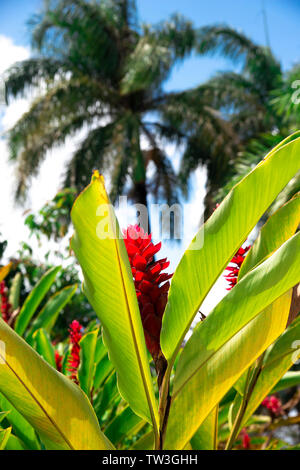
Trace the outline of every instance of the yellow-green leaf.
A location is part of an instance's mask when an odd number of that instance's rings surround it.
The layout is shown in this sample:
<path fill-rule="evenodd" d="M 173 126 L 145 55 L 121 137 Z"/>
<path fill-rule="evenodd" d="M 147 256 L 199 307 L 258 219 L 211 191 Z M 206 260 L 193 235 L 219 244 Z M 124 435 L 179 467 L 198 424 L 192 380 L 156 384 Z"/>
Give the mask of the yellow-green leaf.
<path fill-rule="evenodd" d="M 18 335 L 2 320 L 0 320 L 0 340 L 5 347 L 0 348 L 0 391 L 13 406 L 34 428 L 39 434 L 46 447 L 50 449 L 95 449 L 100 450 L 112 448 L 111 444 L 101 431 L 95 414 L 87 398 L 78 386 L 53 368 L 47 363 Z"/>
<path fill-rule="evenodd" d="M 19 335 L 23 335 L 30 321 L 39 305 L 49 290 L 54 281 L 57 274 L 61 267 L 54 267 L 48 270 L 28 295 L 18 315 L 15 325 L 15 330 Z"/>
<path fill-rule="evenodd" d="M 278 336 L 284 330 L 286 323 L 286 316 L 282 315 L 281 326 L 270 324 L 268 329 L 261 329 L 260 316 L 272 314 L 272 303 L 277 299 L 282 302 L 282 309 L 291 298 L 291 288 L 300 278 L 300 233 L 289 240 L 269 258 L 245 276 L 217 306 L 204 322 L 200 324 L 186 345 L 180 357 L 176 372 L 165 445 L 167 449 L 174 449 L 183 448 L 210 412 L 246 369 Z M 281 305 L 277 304 L 278 310 Z"/>
<path fill-rule="evenodd" d="M 163 319 L 161 338 L 161 344 L 164 354 L 169 361 L 173 362 L 176 354 L 189 328 L 192 321 L 209 291 L 232 257 L 245 240 L 247 236 L 278 194 L 300 168 L 300 138 L 290 141 L 290 137 L 272 151 L 239 183 L 232 190 L 200 230 L 181 260 L 174 274 L 171 284 L 167 306 Z"/>
<path fill-rule="evenodd" d="M 75 232 L 71 242 L 71 246 L 81 266 L 84 277 L 83 289 L 89 301 L 100 319 L 103 330 L 104 342 L 109 351 L 110 359 L 117 371 L 119 388 L 122 395 L 136 413 L 148 421 L 152 423 L 157 433 L 158 414 L 144 338 L 144 334 L 128 257 L 123 239 L 119 237 L 120 230 L 112 207 L 110 203 L 105 189 L 103 177 L 95 171 L 91 183 L 80 195 L 75 202 L 71 214 Z"/>

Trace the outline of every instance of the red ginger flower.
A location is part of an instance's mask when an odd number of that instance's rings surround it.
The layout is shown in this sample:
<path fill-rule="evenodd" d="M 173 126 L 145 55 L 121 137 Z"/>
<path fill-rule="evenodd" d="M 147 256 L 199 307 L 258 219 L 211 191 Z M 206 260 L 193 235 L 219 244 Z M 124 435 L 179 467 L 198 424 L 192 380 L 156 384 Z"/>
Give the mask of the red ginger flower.
<path fill-rule="evenodd" d="M 62 355 L 60 355 L 58 351 L 55 351 L 55 358 L 56 368 L 60 373 L 62 370 L 62 359 L 63 359 Z"/>
<path fill-rule="evenodd" d="M 226 290 L 230 290 L 236 285 L 239 272 L 239 271 L 244 260 L 246 255 L 250 248 L 250 244 L 244 248 L 243 247 L 239 248 L 239 249 L 232 259 L 230 263 L 234 264 L 236 266 L 229 266 L 225 269 L 230 272 L 229 273 L 225 275 L 225 279 L 229 282 L 230 286 Z"/>
<path fill-rule="evenodd" d="M 8 323 L 11 313 L 11 305 L 8 301 L 7 292 L 8 290 L 5 284 L 5 281 L 1 281 L 0 284 L 0 288 L 1 308 L 1 314 L 4 321 Z"/>
<path fill-rule="evenodd" d="M 282 404 L 280 400 L 274 395 L 272 395 L 266 397 L 261 404 L 263 406 L 267 408 L 272 414 L 276 416 L 281 415 L 283 411 L 282 408 Z"/>
<path fill-rule="evenodd" d="M 76 383 L 78 384 L 78 370 L 80 363 L 80 347 L 79 342 L 82 337 L 82 333 L 81 332 L 83 327 L 77 320 L 73 320 L 69 327 L 70 342 L 72 346 L 69 359 L 68 360 L 69 365 L 68 366 L 68 370 L 71 374 L 70 378 Z"/>
<path fill-rule="evenodd" d="M 153 257 L 161 248 L 161 243 L 154 245 L 151 239 L 151 234 L 144 233 L 144 230 L 137 225 L 129 225 L 127 229 L 123 231 L 124 236 L 124 240 L 132 270 L 141 317 L 144 330 L 145 338 L 147 347 L 153 358 L 156 360 L 160 352 L 160 334 L 163 315 L 167 301 L 167 297 L 170 284 L 167 282 L 172 276 L 172 274 L 162 273 L 170 264 L 166 258 L 154 261 Z"/>
<path fill-rule="evenodd" d="M 251 439 L 249 435 L 246 430 L 246 428 L 243 428 L 241 432 L 242 440 L 242 445 L 243 449 L 250 449 L 251 443 Z"/>

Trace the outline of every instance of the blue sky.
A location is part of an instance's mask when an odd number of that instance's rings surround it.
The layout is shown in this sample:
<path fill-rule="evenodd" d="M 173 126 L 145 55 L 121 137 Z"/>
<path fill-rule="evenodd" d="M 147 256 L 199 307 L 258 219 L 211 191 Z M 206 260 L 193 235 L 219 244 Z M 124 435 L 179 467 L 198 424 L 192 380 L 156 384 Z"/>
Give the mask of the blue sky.
<path fill-rule="evenodd" d="M 266 44 L 266 39 L 263 21 L 262 8 L 263 3 L 266 9 L 269 34 L 271 47 L 285 69 L 289 68 L 294 63 L 300 60 L 300 36 L 299 32 L 300 0 L 194 0 L 137 0 L 141 21 L 149 23 L 158 22 L 169 17 L 173 12 L 178 12 L 193 20 L 194 24 L 198 26 L 217 23 L 226 23 L 242 30 L 260 44 Z M 0 0 L 0 34 L 11 37 L 16 44 L 29 46 L 30 41 L 26 22 L 31 15 L 38 11 L 42 4 L 42 0 Z M 181 89 L 192 86 L 210 77 L 212 73 L 232 67 L 229 61 L 218 58 L 198 58 L 192 57 L 176 69 L 166 85 L 166 89 Z"/>

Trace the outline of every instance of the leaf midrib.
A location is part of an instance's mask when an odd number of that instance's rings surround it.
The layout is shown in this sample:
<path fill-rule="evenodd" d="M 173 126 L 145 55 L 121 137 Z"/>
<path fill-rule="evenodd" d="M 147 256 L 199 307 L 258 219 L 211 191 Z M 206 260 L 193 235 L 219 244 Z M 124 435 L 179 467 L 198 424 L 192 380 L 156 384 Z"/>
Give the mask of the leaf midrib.
<path fill-rule="evenodd" d="M 146 377 L 145 376 L 141 358 L 140 355 L 136 336 L 131 315 L 131 312 L 128 300 L 123 273 L 117 240 L 115 237 L 114 241 L 119 269 L 121 277 L 123 293 L 126 301 L 127 313 L 132 336 L 135 350 L 137 358 L 142 380 L 150 412 L 153 425 L 155 428 L 157 425 L 155 415 L 152 405 L 152 402 L 149 394 Z"/>

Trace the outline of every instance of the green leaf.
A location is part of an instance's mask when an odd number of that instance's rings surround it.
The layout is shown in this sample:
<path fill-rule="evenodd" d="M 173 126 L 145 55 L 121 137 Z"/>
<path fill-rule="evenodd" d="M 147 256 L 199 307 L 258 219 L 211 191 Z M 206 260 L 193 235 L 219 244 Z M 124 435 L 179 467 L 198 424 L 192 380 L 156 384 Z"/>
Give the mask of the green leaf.
<path fill-rule="evenodd" d="M 36 351 L 44 358 L 44 360 L 48 362 L 52 367 L 56 368 L 55 357 L 55 353 L 48 334 L 42 329 L 40 329 L 35 332 L 34 336 L 35 346 Z"/>
<path fill-rule="evenodd" d="M 296 232 L 300 218 L 300 194 L 297 195 L 270 217 L 262 228 L 258 236 L 250 250 L 240 269 L 238 279 L 239 280 L 257 264 L 268 257 Z M 263 315 L 259 321 L 261 324 L 261 328 L 269 329 L 276 320 L 276 316 L 270 314 L 267 320 Z M 248 371 L 245 372 L 234 386 L 242 396 L 244 393 Z M 285 312 L 289 312 L 289 304 L 285 307 Z M 276 311 L 276 300 L 273 306 L 274 313 Z"/>
<path fill-rule="evenodd" d="M 96 391 L 103 383 L 111 373 L 113 370 L 113 366 L 107 354 L 97 363 L 94 380 L 94 387 Z"/>
<path fill-rule="evenodd" d="M 6 444 L 5 449 L 6 450 L 29 450 L 27 449 L 33 450 L 35 450 L 31 448 L 26 446 L 24 442 L 16 436 L 11 433 Z"/>
<path fill-rule="evenodd" d="M 64 307 L 68 303 L 75 293 L 77 288 L 77 284 L 72 286 L 68 286 L 57 292 L 49 299 L 34 321 L 30 329 L 27 337 L 27 341 L 31 344 L 33 333 L 40 328 L 42 328 L 49 333 L 50 333 L 55 323 L 60 312 Z"/>
<path fill-rule="evenodd" d="M 261 229 L 259 234 L 253 245 L 249 251 L 240 269 L 238 279 L 241 279 L 244 275 L 261 261 L 271 254 L 276 250 L 295 233 L 299 225 L 300 215 L 300 193 L 275 212 L 267 221 Z"/>
<path fill-rule="evenodd" d="M 241 426 L 250 418 L 252 414 L 261 403 L 264 398 L 268 395 L 271 390 L 277 386 L 280 382 L 279 380 L 300 357 L 300 345 L 299 341 L 300 337 L 300 318 L 299 316 L 268 350 L 264 359 L 261 372 L 256 383 L 255 387 L 247 406 L 243 421 L 242 420 Z"/>
<path fill-rule="evenodd" d="M 19 335 L 23 335 L 31 319 L 35 313 L 39 305 L 49 290 L 54 281 L 57 274 L 62 267 L 53 267 L 47 271 L 41 279 L 28 295 L 21 309 L 16 321 L 15 326 L 15 330 Z"/>
<path fill-rule="evenodd" d="M 0 428 L 0 450 L 4 450 L 8 441 L 9 437 L 11 433 L 11 427 L 4 429 L 4 430 Z"/>
<path fill-rule="evenodd" d="M 214 283 L 223 271 L 234 254 L 244 241 L 250 232 L 278 194 L 300 168 L 300 138 L 297 138 L 267 155 L 254 170 L 249 173 L 240 183 L 236 185 L 200 230 L 183 256 L 174 274 L 171 284 L 167 306 L 163 319 L 161 338 L 161 344 L 164 355 L 172 363 L 194 317 L 197 313 L 203 301 Z M 200 247 L 203 240 L 205 245 Z"/>
<path fill-rule="evenodd" d="M 1 411 L 0 414 L 0 423 L 6 418 L 9 413 L 9 411 Z"/>
<path fill-rule="evenodd" d="M 152 450 L 154 445 L 154 435 L 152 431 L 149 432 L 145 434 L 135 443 L 134 444 L 132 448 L 134 450 Z"/>
<path fill-rule="evenodd" d="M 48 364 L 21 338 L 2 320 L 0 320 L 0 339 L 5 345 L 5 351 L 0 350 L 0 391 L 12 405 L 34 428 L 39 434 L 43 442 L 48 449 L 93 449 L 100 450 L 109 449 L 113 447 L 101 431 L 95 414 L 87 398 L 79 387 Z"/>
<path fill-rule="evenodd" d="M 95 363 L 95 353 L 98 333 L 98 329 L 90 332 L 84 335 L 80 341 L 80 359 L 80 366 L 78 372 L 78 376 L 81 387 L 85 393 L 89 396 L 93 385 L 93 379 L 95 371 L 96 364 Z"/>
<path fill-rule="evenodd" d="M 176 372 L 173 389 L 172 400 L 166 437 L 166 448 L 178 449 L 184 447 L 206 417 L 247 368 L 279 335 L 285 329 L 288 312 L 281 316 L 280 306 L 284 309 L 291 298 L 291 287 L 297 283 L 300 278 L 300 232 L 289 240 L 269 258 L 245 276 L 214 309 L 204 322 L 199 325 L 187 343 L 180 357 Z M 270 325 L 269 329 L 261 329 L 260 316 L 264 315 L 267 319 L 269 314 L 273 314 L 271 305 L 276 299 L 277 312 L 275 325 Z"/>
<path fill-rule="evenodd" d="M 124 437 L 128 437 L 134 433 L 139 431 L 145 424 L 145 422 L 131 410 L 131 408 L 127 406 L 120 414 L 116 416 L 106 429 L 105 432 L 108 438 L 112 441 L 116 447 Z"/>
<path fill-rule="evenodd" d="M 283 376 L 273 388 L 271 393 L 275 393 L 288 388 L 298 386 L 300 383 L 300 372 L 296 371 L 289 371 Z"/>
<path fill-rule="evenodd" d="M 100 319 L 103 330 L 105 344 L 109 351 L 110 359 L 117 371 L 119 388 L 122 395 L 136 413 L 146 420 L 152 422 L 157 434 L 158 424 L 158 414 L 147 355 L 143 329 L 128 257 L 123 239 L 119 238 L 120 230 L 104 186 L 104 179 L 95 171 L 91 183 L 80 195 L 75 202 L 71 214 L 75 232 L 71 242 L 71 246 L 81 266 L 84 277 L 84 291 L 89 301 Z"/>
<path fill-rule="evenodd" d="M 18 437 L 31 449 L 36 450 L 40 449 L 40 445 L 38 441 L 37 437 L 33 428 L 29 423 L 12 405 L 5 397 L 5 396 L 0 393 L 0 409 L 8 411 L 7 420 L 9 422 L 13 429 L 14 434 Z"/>
<path fill-rule="evenodd" d="M 191 445 L 193 450 L 216 450 L 217 448 L 218 421 L 218 406 L 216 406 L 209 414 L 198 429 L 194 435 L 191 439 Z"/>

